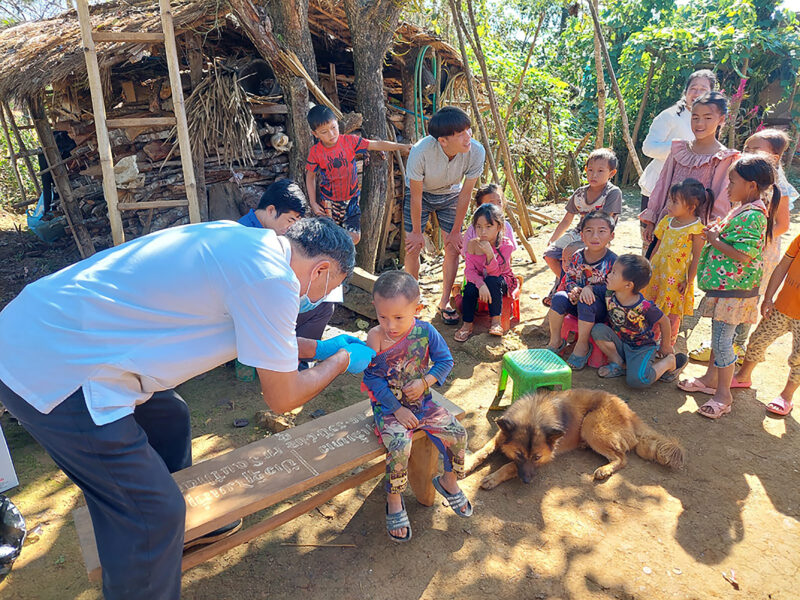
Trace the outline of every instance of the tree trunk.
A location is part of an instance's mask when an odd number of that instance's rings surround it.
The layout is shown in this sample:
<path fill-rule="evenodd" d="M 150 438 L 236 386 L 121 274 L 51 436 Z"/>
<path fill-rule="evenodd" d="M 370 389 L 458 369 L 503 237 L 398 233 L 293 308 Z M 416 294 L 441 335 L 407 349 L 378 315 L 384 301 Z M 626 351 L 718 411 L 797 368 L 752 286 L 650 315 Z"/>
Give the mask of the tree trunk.
<path fill-rule="evenodd" d="M 384 95 L 383 64 L 385 55 L 392 41 L 403 3 L 392 0 L 345 0 L 344 4 L 352 39 L 357 110 L 363 115 L 363 135 L 370 139 L 387 140 L 386 101 Z M 381 228 L 384 219 L 387 179 L 387 162 L 380 153 L 373 153 L 363 171 L 361 197 L 361 240 L 357 248 L 357 265 L 374 273 Z"/>
<path fill-rule="evenodd" d="M 606 44 L 601 32 L 599 18 L 594 6 L 592 0 L 588 0 L 588 4 L 592 14 L 595 32 L 598 37 L 612 87 L 617 99 L 620 114 L 623 137 L 638 174 L 641 175 L 643 170 L 631 138 L 628 120 L 623 98 L 620 90 Z"/>
<path fill-rule="evenodd" d="M 276 38 L 295 53 L 315 83 L 319 86 L 319 79 L 318 70 L 308 23 L 308 0 L 267 0 L 263 3 L 274 24 L 274 31 Z"/>
<path fill-rule="evenodd" d="M 311 144 L 311 135 L 306 121 L 309 96 L 307 86 L 304 79 L 296 75 L 284 61 L 285 50 L 296 50 L 278 43 L 273 33 L 271 19 L 258 10 L 250 0 L 228 0 L 232 9 L 245 33 L 261 56 L 269 63 L 281 88 L 288 109 L 286 130 L 293 143 L 289 156 L 289 167 L 290 175 L 303 189 L 305 185 L 305 164 Z M 299 13 L 304 8 L 294 6 L 303 3 L 307 14 L 307 0 L 297 0 L 288 3 L 293 7 L 280 7 L 281 1 L 277 0 L 269 5 L 276 10 L 276 17 L 280 19 L 290 14 L 290 8 L 295 8 L 295 13 Z M 309 72 L 309 77 L 319 77 L 314 67 Z M 293 39 L 302 39 L 302 34 L 294 32 Z M 291 28 L 282 23 L 282 27 Z M 308 28 L 306 19 L 304 27 Z M 298 48 L 300 52 L 304 52 L 302 48 Z M 296 19 L 290 21 L 296 24 Z"/>
<path fill-rule="evenodd" d="M 529 47 L 524 66 L 519 78 L 512 100 L 509 102 L 503 124 L 506 131 L 510 117 L 513 111 L 513 108 L 517 101 L 522 88 L 523 87 L 524 79 L 527 73 L 540 29 L 546 14 L 546 11 L 542 11 L 532 40 Z"/>
<path fill-rule="evenodd" d="M 607 92 L 605 84 L 601 48 L 599 34 L 595 30 L 594 39 L 594 56 L 596 72 L 597 94 L 598 120 L 598 127 L 596 137 L 595 148 L 599 148 L 603 147 L 604 134 L 605 130 L 606 112 L 605 107 L 607 96 Z M 599 0 L 589 0 L 593 3 L 595 10 L 597 10 L 599 5 Z"/>

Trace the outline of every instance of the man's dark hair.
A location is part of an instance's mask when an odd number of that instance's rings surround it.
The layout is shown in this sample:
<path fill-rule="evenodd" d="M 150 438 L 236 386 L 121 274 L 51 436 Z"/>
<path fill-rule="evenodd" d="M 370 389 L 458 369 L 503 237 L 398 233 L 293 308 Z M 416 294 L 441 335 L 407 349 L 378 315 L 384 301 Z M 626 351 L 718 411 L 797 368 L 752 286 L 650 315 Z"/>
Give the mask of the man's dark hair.
<path fill-rule="evenodd" d="M 309 110 L 307 117 L 308 123 L 312 131 L 325 124 L 337 120 L 331 109 L 322 105 L 316 105 Z"/>
<path fill-rule="evenodd" d="M 612 148 L 599 148 L 591 152 L 588 157 L 586 162 L 587 166 L 591 161 L 598 160 L 606 160 L 609 170 L 616 170 L 618 166 L 618 159 Z"/>
<path fill-rule="evenodd" d="M 578 225 L 578 231 L 582 231 L 586 223 L 590 220 L 603 220 L 609 227 L 611 232 L 613 233 L 615 229 L 615 223 L 613 218 L 609 214 L 599 210 L 595 210 L 585 215 Z"/>
<path fill-rule="evenodd" d="M 298 249 L 306 256 L 310 258 L 325 256 L 335 261 L 346 276 L 352 274 L 355 264 L 355 247 L 349 234 L 331 219 L 326 217 L 316 217 L 303 219 L 295 223 L 287 230 L 285 237 L 295 243 L 294 251 Z"/>
<path fill-rule="evenodd" d="M 437 111 L 431 118 L 428 125 L 428 134 L 435 138 L 447 137 L 464 131 L 472 127 L 470 117 L 462 109 L 452 106 L 446 106 Z"/>
<path fill-rule="evenodd" d="M 650 263 L 647 259 L 640 255 L 634 254 L 624 254 L 616 258 L 616 263 L 622 267 L 622 276 L 625 281 L 633 283 L 633 292 L 637 293 L 649 283 L 652 276 L 652 268 Z"/>
<path fill-rule="evenodd" d="M 285 178 L 276 181 L 267 187 L 260 200 L 257 209 L 262 210 L 269 206 L 274 206 L 277 216 L 290 212 L 296 212 L 301 217 L 305 216 L 306 210 L 306 198 L 298 184 L 289 178 Z"/>
<path fill-rule="evenodd" d="M 413 276 L 406 272 L 401 270 L 393 270 L 382 273 L 375 282 L 373 289 L 373 296 L 379 296 L 387 299 L 402 296 L 410 302 L 415 300 L 419 297 L 420 293 L 418 282 Z"/>

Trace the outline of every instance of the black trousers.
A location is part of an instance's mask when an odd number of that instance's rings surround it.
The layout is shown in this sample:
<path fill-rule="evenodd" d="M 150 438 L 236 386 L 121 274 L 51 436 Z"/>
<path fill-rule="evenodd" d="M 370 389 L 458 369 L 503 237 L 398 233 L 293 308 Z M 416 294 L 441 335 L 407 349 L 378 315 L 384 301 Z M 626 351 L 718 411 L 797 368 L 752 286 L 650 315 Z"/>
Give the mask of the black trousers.
<path fill-rule="evenodd" d="M 496 317 L 501 315 L 502 311 L 502 302 L 503 296 L 507 291 L 507 286 L 505 281 L 502 277 L 496 276 L 485 276 L 484 281 L 489 289 L 491 296 L 491 301 L 489 304 L 489 313 L 491 317 Z M 468 281 L 463 291 L 462 306 L 462 318 L 465 323 L 472 323 L 474 320 L 474 316 L 479 298 L 479 289 L 472 283 Z"/>

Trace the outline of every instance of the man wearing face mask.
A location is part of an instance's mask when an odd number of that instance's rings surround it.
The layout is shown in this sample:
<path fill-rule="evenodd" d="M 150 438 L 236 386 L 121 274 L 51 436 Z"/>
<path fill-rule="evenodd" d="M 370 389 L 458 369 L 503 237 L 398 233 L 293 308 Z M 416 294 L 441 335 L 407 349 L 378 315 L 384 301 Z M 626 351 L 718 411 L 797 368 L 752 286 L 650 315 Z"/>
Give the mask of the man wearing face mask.
<path fill-rule="evenodd" d="M 298 185 L 290 179 L 281 179 L 270 185 L 264 192 L 256 208 L 237 221 L 244 226 L 271 229 L 279 235 L 284 235 L 288 227 L 306 214 L 306 198 Z M 296 335 L 303 338 L 320 340 L 326 326 L 334 314 L 335 304 L 329 301 L 324 301 L 313 307 L 307 302 L 301 303 L 296 324 Z M 300 368 L 308 368 L 308 362 L 300 360 Z"/>
<path fill-rule="evenodd" d="M 103 592 L 107 599 L 179 598 L 185 510 L 184 500 L 170 473 L 191 465 L 190 411 L 173 387 L 236 357 L 257 369 L 265 403 L 278 414 L 306 403 L 345 370 L 356 374 L 366 367 L 375 353 L 358 339 L 343 335 L 323 342 L 295 337 L 295 320 L 302 300 L 316 305 L 353 270 L 355 250 L 349 234 L 327 219 L 306 219 L 292 226 L 282 238 L 269 229 L 248 228 L 232 222 L 200 223 L 160 231 L 102 252 L 27 286 L 0 314 L 0 400 L 83 492 L 91 515 L 103 573 Z M 298 358 L 316 359 L 319 364 L 303 372 L 297 371 Z"/>

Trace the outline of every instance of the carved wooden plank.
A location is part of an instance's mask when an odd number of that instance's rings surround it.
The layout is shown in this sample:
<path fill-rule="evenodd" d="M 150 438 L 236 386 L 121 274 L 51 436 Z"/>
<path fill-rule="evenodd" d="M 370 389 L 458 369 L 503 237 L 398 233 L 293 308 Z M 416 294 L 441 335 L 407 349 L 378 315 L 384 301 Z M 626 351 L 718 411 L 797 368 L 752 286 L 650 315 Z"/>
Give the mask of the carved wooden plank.
<path fill-rule="evenodd" d="M 385 449 L 374 434 L 373 416 L 368 399 L 302 425 L 265 438 L 173 474 L 186 502 L 185 540 L 193 540 L 234 520 L 267 508 L 385 455 Z M 327 501 L 344 491 L 381 474 L 384 470 L 384 463 L 377 463 L 360 472 L 260 523 L 209 546 L 187 553 L 183 565 L 184 570 L 275 528 Z M 100 564 L 88 510 L 85 506 L 72 511 L 90 581 L 100 581 Z M 435 469 L 437 462 L 432 460 L 425 433 L 419 430 L 414 437 L 415 444 L 420 445 L 421 460 L 414 458 L 409 467 L 421 471 L 412 478 L 424 497 L 419 497 L 420 503 L 431 505 L 430 490 L 422 480 L 431 478 L 427 471 Z M 463 418 L 464 411 L 437 392 L 432 391 L 436 400 L 459 418 Z"/>

